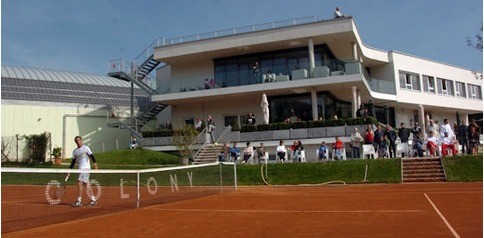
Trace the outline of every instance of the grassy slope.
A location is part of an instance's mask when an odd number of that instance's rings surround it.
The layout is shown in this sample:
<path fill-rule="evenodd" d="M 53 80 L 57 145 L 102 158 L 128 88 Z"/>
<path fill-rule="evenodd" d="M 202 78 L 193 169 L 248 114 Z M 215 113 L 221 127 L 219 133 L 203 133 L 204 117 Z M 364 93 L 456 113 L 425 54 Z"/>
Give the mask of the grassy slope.
<path fill-rule="evenodd" d="M 368 166 L 367 182 L 376 183 L 391 183 L 400 182 L 400 160 L 351 160 L 349 161 L 326 163 L 312 163 L 290 164 L 269 164 L 267 169 L 268 173 L 268 182 L 271 184 L 315 184 L 341 180 L 347 183 L 359 183 L 364 181 L 366 165 Z M 264 184 L 261 178 L 261 166 L 239 165 L 237 169 L 239 185 L 259 185 Z"/>
<path fill-rule="evenodd" d="M 482 181 L 483 171 L 483 162 L 482 155 L 478 156 L 470 156 L 452 157 L 448 157 L 444 159 L 445 168 L 448 181 L 456 182 L 457 181 Z"/>
<path fill-rule="evenodd" d="M 350 183 L 359 183 L 364 180 L 366 164 L 368 167 L 367 182 L 372 183 L 397 183 L 401 181 L 400 168 L 400 159 L 386 159 L 384 160 L 352 160 L 339 162 L 325 163 L 276 164 L 268 164 L 268 182 L 271 184 L 313 184 L 324 183 L 329 181 L 340 180 Z M 131 150 L 127 150 L 129 149 L 95 154 L 98 164 L 101 169 L 138 169 L 178 165 L 178 156 L 170 154 L 141 149 Z M 445 168 L 447 175 L 448 181 L 482 181 L 482 155 L 476 156 L 450 157 L 444 159 Z M 264 184 L 261 175 L 260 166 L 242 165 L 237 165 L 238 181 L 240 185 L 260 185 Z M 62 166 L 56 166 L 48 164 L 38 165 L 34 166 L 22 164 L 2 164 L 2 166 L 17 167 L 38 167 L 67 168 L 71 160 L 67 159 Z"/>

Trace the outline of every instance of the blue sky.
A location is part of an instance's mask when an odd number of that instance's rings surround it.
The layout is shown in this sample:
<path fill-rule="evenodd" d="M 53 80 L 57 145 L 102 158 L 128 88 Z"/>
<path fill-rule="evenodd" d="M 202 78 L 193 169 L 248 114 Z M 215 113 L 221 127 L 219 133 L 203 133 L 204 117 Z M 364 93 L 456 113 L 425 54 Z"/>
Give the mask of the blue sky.
<path fill-rule="evenodd" d="M 92 73 L 106 75 L 108 68 L 108 60 L 118 58 L 132 60 L 157 38 L 162 37 L 170 38 L 300 17 L 313 16 L 324 19 L 332 18 L 332 10 L 339 5 L 343 13 L 354 17 L 360 35 L 365 45 L 384 50 L 393 50 L 466 68 L 482 71 L 482 53 L 467 46 L 466 40 L 468 36 L 472 37 L 479 32 L 483 19 L 483 11 L 482 0 L 414 0 L 410 1 L 396 0 L 250 0 L 131 0 L 1 0 L 1 60 L 3 65 L 30 67 Z"/>

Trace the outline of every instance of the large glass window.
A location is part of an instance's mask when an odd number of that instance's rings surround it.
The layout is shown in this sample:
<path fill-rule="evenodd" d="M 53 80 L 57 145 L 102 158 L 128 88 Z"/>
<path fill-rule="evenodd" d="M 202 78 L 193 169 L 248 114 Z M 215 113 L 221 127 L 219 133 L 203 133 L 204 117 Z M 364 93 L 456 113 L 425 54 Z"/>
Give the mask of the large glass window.
<path fill-rule="evenodd" d="M 291 80 L 292 74 L 292 70 L 299 69 L 307 69 L 309 72 L 309 53 L 307 47 L 302 48 L 265 52 L 254 54 L 214 59 L 215 70 L 215 80 L 218 86 L 222 87 L 244 85 L 253 84 L 262 82 L 262 74 L 273 73 L 277 74 L 288 75 Z M 319 45 L 314 47 L 315 55 L 315 66 L 327 66 L 333 71 L 344 70 L 344 62 L 337 59 L 326 45 Z M 257 68 L 253 66 L 257 63 Z"/>
<path fill-rule="evenodd" d="M 419 76 L 418 74 L 400 71 L 399 73 L 400 87 L 401 88 L 405 89 L 414 90 L 420 91 L 420 83 Z"/>
<path fill-rule="evenodd" d="M 465 84 L 461 82 L 456 82 L 455 84 L 456 88 L 455 92 L 457 97 L 461 97 L 466 98 L 466 91 Z"/>
<path fill-rule="evenodd" d="M 437 90 L 438 94 L 444 95 L 448 95 L 453 96 L 454 94 L 454 89 L 453 82 L 450 80 L 439 78 L 437 78 Z"/>
<path fill-rule="evenodd" d="M 435 87 L 435 81 L 434 77 L 430 76 L 423 75 L 423 84 L 424 90 L 425 92 L 434 93 L 436 92 Z"/>
<path fill-rule="evenodd" d="M 270 108 L 270 114 L 271 122 L 281 122 L 287 120 L 292 116 L 297 116 L 302 121 L 308 121 L 312 120 L 312 113 L 311 94 L 300 94 L 298 95 L 287 95 L 272 97 L 269 98 Z M 318 92 L 317 99 L 318 117 L 327 120 L 331 120 L 335 114 L 340 118 L 351 118 L 351 103 L 336 99 L 330 92 Z"/>
<path fill-rule="evenodd" d="M 469 98 L 476 99 L 482 99 L 482 95 L 481 86 L 470 84 L 468 84 L 468 88 Z"/>

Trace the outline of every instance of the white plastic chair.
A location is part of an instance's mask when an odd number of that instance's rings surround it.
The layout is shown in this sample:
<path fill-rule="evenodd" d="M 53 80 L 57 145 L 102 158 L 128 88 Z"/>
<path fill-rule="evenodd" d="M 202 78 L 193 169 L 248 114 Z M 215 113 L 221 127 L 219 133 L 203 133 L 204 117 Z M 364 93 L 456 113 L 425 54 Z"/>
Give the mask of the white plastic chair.
<path fill-rule="evenodd" d="M 362 155 L 364 160 L 366 157 L 366 155 L 373 155 L 373 158 L 376 159 L 378 158 L 378 156 L 374 149 L 373 145 L 369 144 L 365 144 L 362 146 L 363 150 Z"/>
<path fill-rule="evenodd" d="M 325 156 L 325 158 L 328 162 L 329 161 L 332 159 L 329 157 L 329 149 L 326 149 Z M 319 157 L 319 149 L 317 149 L 316 152 L 316 160 L 314 161 L 318 162 L 320 160 Z M 320 159 L 323 160 L 324 160 L 324 159 Z"/>
<path fill-rule="evenodd" d="M 268 163 L 269 153 L 267 152 L 265 152 L 264 156 L 259 157 L 258 160 L 259 158 L 259 163 L 262 164 L 266 164 Z"/>
<path fill-rule="evenodd" d="M 344 147 L 342 150 L 342 160 L 346 160 L 347 159 L 346 156 L 346 151 Z M 334 150 L 333 148 L 332 153 L 331 159 L 333 159 L 335 156 L 335 148 Z"/>
<path fill-rule="evenodd" d="M 305 151 L 303 149 L 300 154 L 300 158 L 301 156 L 300 161 L 300 162 L 305 163 L 306 161 Z"/>
<path fill-rule="evenodd" d="M 288 162 L 288 155 L 289 151 L 286 151 L 284 158 L 284 161 L 282 162 L 281 161 L 277 153 L 277 149 L 275 153 L 276 153 L 275 157 L 276 155 L 276 163 L 280 163 L 284 163 Z"/>
<path fill-rule="evenodd" d="M 397 156 L 402 157 L 403 157 L 403 153 L 404 154 L 407 156 L 409 156 L 411 152 L 409 151 L 409 147 L 408 143 L 398 143 L 397 146 L 396 152 Z"/>

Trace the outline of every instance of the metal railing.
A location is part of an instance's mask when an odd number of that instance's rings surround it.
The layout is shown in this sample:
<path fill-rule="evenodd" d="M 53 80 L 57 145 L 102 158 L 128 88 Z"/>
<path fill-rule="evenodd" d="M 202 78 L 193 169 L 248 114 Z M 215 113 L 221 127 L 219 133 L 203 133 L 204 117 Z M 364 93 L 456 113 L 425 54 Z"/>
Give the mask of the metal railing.
<path fill-rule="evenodd" d="M 193 152 L 190 158 L 194 159 L 202 149 L 205 144 L 206 139 L 205 136 L 207 129 L 207 127 L 205 127 L 197 136 L 190 145 L 189 148 L 191 148 Z"/>
<path fill-rule="evenodd" d="M 169 38 L 161 37 L 156 39 L 151 43 L 138 55 L 134 58 L 133 62 L 144 62 L 144 60 L 154 54 L 154 48 L 159 47 L 184 43 L 221 37 L 233 35 L 253 32 L 273 29 L 297 25 L 311 23 L 319 20 L 314 16 L 304 17 L 278 21 L 253 25 L 239 27 L 209 32 L 183 36 L 179 37 Z"/>
<path fill-rule="evenodd" d="M 155 41 L 158 44 L 155 46 L 161 46 L 172 45 L 189 42 L 214 38 L 233 35 L 273 29 L 291 26 L 303 24 L 310 23 L 318 21 L 314 15 L 309 17 L 295 18 L 291 19 L 272 22 L 246 26 L 216 31 L 191 35 L 166 39 L 164 38 L 160 38 Z"/>

